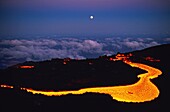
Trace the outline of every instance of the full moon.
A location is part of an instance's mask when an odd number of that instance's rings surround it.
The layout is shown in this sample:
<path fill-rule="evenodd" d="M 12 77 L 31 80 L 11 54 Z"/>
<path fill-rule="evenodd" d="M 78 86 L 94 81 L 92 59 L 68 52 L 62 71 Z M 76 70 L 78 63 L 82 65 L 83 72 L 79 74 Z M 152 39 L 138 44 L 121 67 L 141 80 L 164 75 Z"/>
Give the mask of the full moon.
<path fill-rule="evenodd" d="M 93 20 L 94 18 L 94 16 L 90 16 L 90 19 Z"/>

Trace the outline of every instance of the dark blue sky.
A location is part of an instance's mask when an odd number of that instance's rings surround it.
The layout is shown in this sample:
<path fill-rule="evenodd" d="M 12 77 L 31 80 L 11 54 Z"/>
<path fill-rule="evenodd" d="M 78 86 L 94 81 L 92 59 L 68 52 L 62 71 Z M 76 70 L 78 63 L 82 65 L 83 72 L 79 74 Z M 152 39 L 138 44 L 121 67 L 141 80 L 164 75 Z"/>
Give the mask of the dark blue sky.
<path fill-rule="evenodd" d="M 46 34 L 76 35 L 107 35 L 112 34 L 110 35 L 119 34 L 132 34 L 136 35 L 141 34 L 170 34 L 170 1 L 168 0 L 123 0 L 28 0 L 7 0 L 1 1 L 0 16 L 0 34 L 4 35 L 41 34 L 41 35 Z M 95 16 L 93 20 L 90 20 L 89 17 L 91 15 Z"/>

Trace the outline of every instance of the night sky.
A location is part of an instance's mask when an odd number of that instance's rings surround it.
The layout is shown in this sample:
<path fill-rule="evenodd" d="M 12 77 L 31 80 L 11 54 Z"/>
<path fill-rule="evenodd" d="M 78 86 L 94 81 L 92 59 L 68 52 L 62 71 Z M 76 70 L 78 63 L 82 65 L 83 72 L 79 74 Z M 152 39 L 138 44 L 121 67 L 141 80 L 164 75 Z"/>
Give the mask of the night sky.
<path fill-rule="evenodd" d="M 53 58 L 67 58 L 78 59 L 95 58 L 104 55 L 110 55 L 115 54 L 118 52 L 128 52 L 142 49 L 166 43 L 170 43 L 170 0 L 1 0 L 0 3 L 0 68 L 4 68 L 13 65 L 27 61 L 38 61 L 49 60 Z M 93 16 L 93 20 L 89 18 Z"/>
<path fill-rule="evenodd" d="M 127 34 L 137 35 L 140 34 L 153 34 L 157 35 L 166 34 L 170 34 L 170 0 L 4 0 L 0 2 L 0 35 L 11 35 L 34 34 L 48 34 L 71 35 L 97 35 L 122 34 L 120 35 Z M 94 18 L 92 21 L 89 17 L 93 14 Z"/>

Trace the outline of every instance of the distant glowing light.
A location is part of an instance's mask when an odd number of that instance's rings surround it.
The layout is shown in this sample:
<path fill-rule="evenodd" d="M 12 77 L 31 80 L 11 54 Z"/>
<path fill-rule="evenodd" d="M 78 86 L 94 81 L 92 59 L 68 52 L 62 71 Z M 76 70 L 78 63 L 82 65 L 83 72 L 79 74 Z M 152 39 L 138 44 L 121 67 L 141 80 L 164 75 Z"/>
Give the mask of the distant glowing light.
<path fill-rule="evenodd" d="M 146 57 L 145 60 L 153 62 L 160 62 L 160 60 L 152 58 L 153 57 Z"/>
<path fill-rule="evenodd" d="M 30 69 L 35 67 L 33 66 L 20 66 L 20 68 L 25 69 Z"/>
<path fill-rule="evenodd" d="M 94 18 L 95 17 L 91 15 L 90 18 L 90 20 L 93 20 Z"/>
<path fill-rule="evenodd" d="M 65 65 L 68 63 L 64 62 L 62 63 Z"/>
<path fill-rule="evenodd" d="M 6 85 L 0 85 L 1 88 L 11 88 L 11 89 L 15 87 L 7 85 Z"/>

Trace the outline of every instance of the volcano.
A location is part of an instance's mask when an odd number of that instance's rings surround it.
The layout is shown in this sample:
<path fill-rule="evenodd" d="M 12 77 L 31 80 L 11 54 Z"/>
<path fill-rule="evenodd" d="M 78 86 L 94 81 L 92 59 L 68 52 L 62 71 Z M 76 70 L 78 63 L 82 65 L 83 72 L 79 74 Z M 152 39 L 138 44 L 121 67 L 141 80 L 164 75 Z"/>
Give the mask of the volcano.
<path fill-rule="evenodd" d="M 169 93 L 167 88 L 169 84 L 170 80 L 169 75 L 170 71 L 168 68 L 170 65 L 169 61 L 170 54 L 168 51 L 170 48 L 170 44 L 166 44 L 147 48 L 142 50 L 125 53 L 119 53 L 115 55 L 109 56 L 101 56 L 97 58 L 93 59 L 78 60 L 74 59 L 67 58 L 63 59 L 54 59 L 38 62 L 33 62 L 31 61 L 18 64 L 7 68 L 0 71 L 0 81 L 1 89 L 0 87 L 1 109 L 2 112 L 7 112 L 11 109 L 7 107 L 10 107 L 17 111 L 38 111 L 42 112 L 53 111 L 108 111 L 106 112 L 136 111 L 140 112 L 147 111 L 152 111 L 159 112 L 165 109 L 169 109 L 165 104 L 165 102 L 168 102 L 169 97 Z M 146 87 L 145 83 L 140 84 L 140 87 L 126 90 L 125 86 L 135 84 L 141 80 L 142 75 L 149 73 L 152 68 L 153 75 L 157 74 L 156 76 L 150 76 L 151 80 L 154 90 L 150 92 L 150 88 L 145 89 L 145 93 L 143 93 L 141 88 Z M 107 89 L 111 87 L 117 87 L 118 91 L 126 91 L 127 96 L 121 93 L 107 94 L 111 92 Z M 137 96 L 143 97 L 145 95 L 156 96 L 153 98 L 145 101 L 145 100 L 138 101 Z M 55 92 L 61 92 L 60 95 L 51 94 Z M 137 98 L 134 100 L 130 100 L 131 96 Z M 44 93 L 50 93 L 50 96 Z M 141 96 L 137 94 L 141 92 Z M 116 100 L 117 96 L 120 99 Z M 83 92 L 80 95 L 79 92 Z"/>

